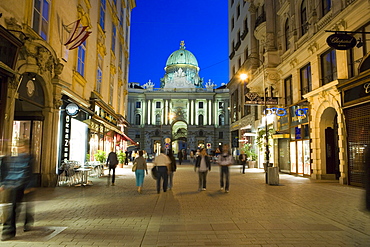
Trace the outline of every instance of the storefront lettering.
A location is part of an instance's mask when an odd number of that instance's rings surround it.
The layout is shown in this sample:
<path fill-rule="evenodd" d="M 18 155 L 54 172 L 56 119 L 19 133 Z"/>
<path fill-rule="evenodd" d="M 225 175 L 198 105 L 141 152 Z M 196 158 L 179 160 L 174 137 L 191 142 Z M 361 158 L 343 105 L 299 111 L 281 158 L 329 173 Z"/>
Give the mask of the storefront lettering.
<path fill-rule="evenodd" d="M 265 113 L 266 115 L 270 115 L 274 114 L 278 116 L 285 116 L 287 115 L 287 111 L 283 108 L 271 107 L 273 108 L 266 108 Z M 295 115 L 298 117 L 306 117 L 307 115 L 308 108 L 300 108 L 302 109 L 298 109 L 295 111 Z M 369 87 L 370 89 L 370 84 Z"/>
<path fill-rule="evenodd" d="M 70 133 L 70 126 L 71 118 L 70 116 L 66 114 L 65 119 L 64 137 L 64 145 L 63 154 L 63 158 L 68 160 L 69 158 L 69 151 Z"/>
<path fill-rule="evenodd" d="M 296 116 L 299 116 L 306 117 L 308 109 L 309 108 L 300 108 L 302 109 L 297 109 L 295 112 Z"/>
<path fill-rule="evenodd" d="M 370 93 L 370 83 L 365 83 L 364 86 L 365 92 L 366 94 Z"/>

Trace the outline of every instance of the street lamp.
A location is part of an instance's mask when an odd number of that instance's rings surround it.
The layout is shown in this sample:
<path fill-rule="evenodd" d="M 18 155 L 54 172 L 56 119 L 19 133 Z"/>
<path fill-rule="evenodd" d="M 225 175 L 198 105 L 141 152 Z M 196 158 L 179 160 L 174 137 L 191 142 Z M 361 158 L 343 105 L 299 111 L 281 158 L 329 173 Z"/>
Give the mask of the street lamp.
<path fill-rule="evenodd" d="M 267 173 L 269 165 L 270 165 L 270 159 L 269 140 L 268 124 L 267 117 L 267 95 L 265 84 L 265 69 L 264 62 L 260 59 L 256 57 L 252 57 L 250 56 L 247 58 L 259 60 L 258 61 L 262 64 L 263 73 L 262 77 L 263 95 L 264 104 L 265 131 L 265 161 L 266 167 L 265 165 L 266 179 L 266 183 L 268 183 L 268 173 Z M 245 80 L 247 75 L 245 74 L 241 74 L 240 77 L 240 79 Z"/>

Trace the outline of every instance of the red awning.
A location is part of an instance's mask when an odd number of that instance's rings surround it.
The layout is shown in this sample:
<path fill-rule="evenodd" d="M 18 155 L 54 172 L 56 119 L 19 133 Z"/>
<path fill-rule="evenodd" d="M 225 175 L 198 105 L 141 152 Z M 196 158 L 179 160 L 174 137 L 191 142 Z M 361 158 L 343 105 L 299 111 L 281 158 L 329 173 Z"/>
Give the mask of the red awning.
<path fill-rule="evenodd" d="M 123 140 L 131 142 L 131 144 L 136 145 L 137 145 L 137 143 L 131 139 L 131 138 L 126 135 L 127 134 L 121 133 L 123 134 L 119 134 Z"/>

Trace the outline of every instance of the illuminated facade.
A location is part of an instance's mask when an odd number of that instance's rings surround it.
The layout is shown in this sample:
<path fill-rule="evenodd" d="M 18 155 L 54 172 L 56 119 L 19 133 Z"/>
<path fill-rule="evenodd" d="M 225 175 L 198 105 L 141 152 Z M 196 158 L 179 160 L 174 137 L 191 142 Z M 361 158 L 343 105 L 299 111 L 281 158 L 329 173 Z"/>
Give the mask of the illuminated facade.
<path fill-rule="evenodd" d="M 1 43 L 0 68 L 1 90 L 1 154 L 16 153 L 16 145 L 18 141 L 25 140 L 29 142 L 36 160 L 35 173 L 39 174 L 39 184 L 43 186 L 55 186 L 58 168 L 63 160 L 74 160 L 81 164 L 94 158 L 94 154 L 98 149 L 108 151 L 114 147 L 121 149 L 125 148 L 127 137 L 123 132 L 127 122 L 124 117 L 126 113 L 127 91 L 127 74 L 129 61 L 129 44 L 131 11 L 135 6 L 135 0 L 118 0 L 83 1 L 77 0 L 57 1 L 45 0 L 41 1 L 31 0 L 19 1 L 3 0 L 0 4 L 0 24 L 2 40 L 7 40 L 7 43 Z"/>
<path fill-rule="evenodd" d="M 145 150 L 149 154 L 154 154 L 159 152 L 161 147 L 171 147 L 176 154 L 181 150 L 186 150 L 188 155 L 191 150 L 195 150 L 200 147 L 205 147 L 210 152 L 215 150 L 218 146 L 229 142 L 229 126 L 228 121 L 229 117 L 228 112 L 229 101 L 228 89 L 224 86 L 214 89 L 214 84 L 209 81 L 204 85 L 202 80 L 199 76 L 199 70 L 198 63 L 195 57 L 190 51 L 186 49 L 183 42 L 180 43 L 180 49 L 173 52 L 167 59 L 164 76 L 161 80 L 161 88 L 156 89 L 151 81 L 141 86 L 137 83 L 130 83 L 128 99 L 128 119 L 131 125 L 128 134 L 133 138 L 140 143 L 140 148 Z"/>
<path fill-rule="evenodd" d="M 263 130 L 266 122 L 270 133 L 269 144 L 271 148 L 270 162 L 279 167 L 279 171 L 309 177 L 316 179 L 337 179 L 341 184 L 362 185 L 361 178 L 364 171 L 363 159 L 366 146 L 370 144 L 369 132 L 363 127 L 368 125 L 356 118 L 361 116 L 367 119 L 368 98 L 366 93 L 361 91 L 369 80 L 369 40 L 369 5 L 368 1 L 353 0 L 349 1 L 321 1 L 311 0 L 289 1 L 262 0 L 258 1 L 229 0 L 229 28 L 230 80 L 228 86 L 231 96 L 231 130 L 238 139 L 243 141 L 243 129 L 249 128 L 254 142 L 264 136 Z M 359 32 L 352 34 L 356 42 L 356 46 L 345 50 L 337 50 L 329 47 L 326 40 L 331 33 L 326 30 Z M 254 97 L 257 95 L 261 97 L 278 97 L 278 104 L 268 104 L 264 112 L 264 106 L 246 105 L 245 101 L 253 101 L 246 96 Z M 241 82 L 238 76 L 246 72 L 249 76 L 245 82 Z M 264 149 L 263 144 L 260 152 L 259 163 L 262 168 Z M 357 87 L 358 92 L 351 89 Z"/>

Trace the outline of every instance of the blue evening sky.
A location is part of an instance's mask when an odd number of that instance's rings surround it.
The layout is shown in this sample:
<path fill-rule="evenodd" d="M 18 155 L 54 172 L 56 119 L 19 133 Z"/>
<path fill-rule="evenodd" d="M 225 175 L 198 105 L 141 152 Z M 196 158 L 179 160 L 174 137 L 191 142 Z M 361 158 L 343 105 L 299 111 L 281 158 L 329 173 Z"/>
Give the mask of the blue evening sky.
<path fill-rule="evenodd" d="M 180 47 L 180 42 L 184 39 L 186 49 L 193 53 L 197 59 L 200 70 L 199 75 L 206 82 L 210 79 L 218 86 L 228 82 L 228 20 L 227 16 L 228 8 L 228 1 L 222 0 L 136 0 L 136 6 L 132 12 L 129 82 L 139 82 L 141 86 L 146 83 L 149 79 L 155 83 L 155 87 L 159 89 L 160 80 L 165 74 L 164 68 L 169 55 Z"/>

